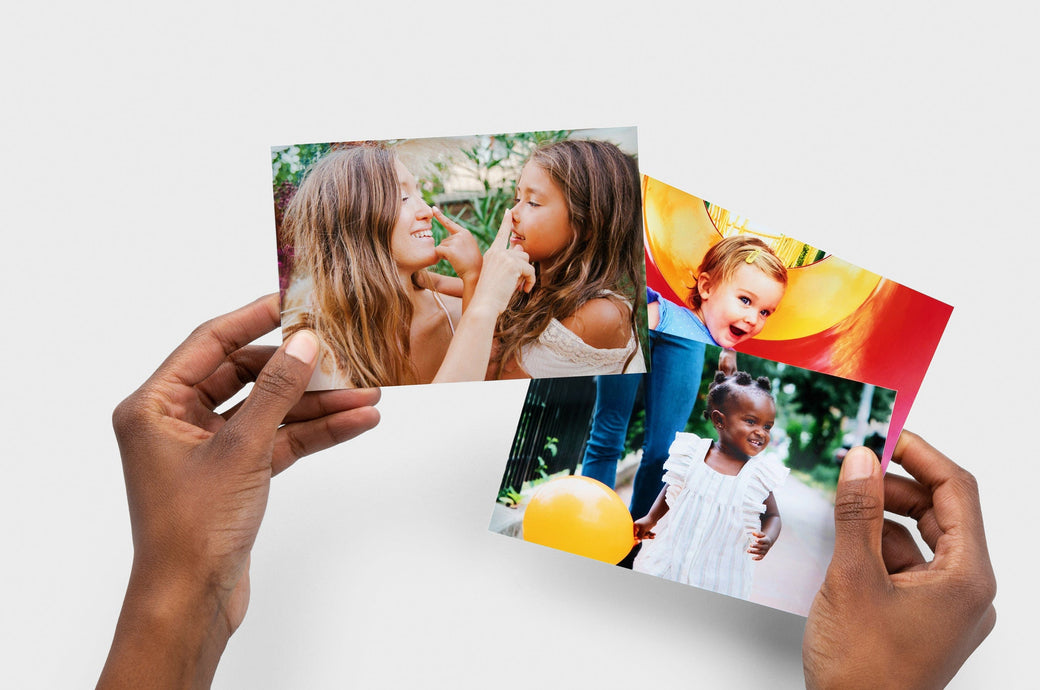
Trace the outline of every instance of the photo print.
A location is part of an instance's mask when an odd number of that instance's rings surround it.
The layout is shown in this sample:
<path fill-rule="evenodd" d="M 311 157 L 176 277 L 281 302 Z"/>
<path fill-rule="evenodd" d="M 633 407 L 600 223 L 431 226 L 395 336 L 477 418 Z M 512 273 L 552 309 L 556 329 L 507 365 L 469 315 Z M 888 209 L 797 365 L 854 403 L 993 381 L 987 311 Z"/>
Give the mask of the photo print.
<path fill-rule="evenodd" d="M 492 516 L 490 531 L 626 567 L 635 571 L 714 591 L 805 616 L 822 581 L 834 546 L 834 492 L 844 453 L 854 445 L 865 445 L 880 453 L 888 437 L 896 391 L 667 335 L 681 351 L 670 371 L 654 366 L 648 374 L 532 381 L 528 390 Z"/>
<path fill-rule="evenodd" d="M 646 261 L 650 328 L 663 327 L 682 335 L 733 348 L 740 352 L 898 391 L 889 441 L 881 455 L 885 467 L 951 313 L 950 306 L 796 239 L 769 231 L 725 209 L 649 177 L 643 178 Z M 733 299 L 743 303 L 733 308 Z"/>
<path fill-rule="evenodd" d="M 645 286 L 640 184 L 635 127 L 279 146 L 271 148 L 283 338 L 305 328 L 315 331 L 321 346 L 320 360 L 308 390 L 516 378 L 560 377 L 646 371 Z"/>

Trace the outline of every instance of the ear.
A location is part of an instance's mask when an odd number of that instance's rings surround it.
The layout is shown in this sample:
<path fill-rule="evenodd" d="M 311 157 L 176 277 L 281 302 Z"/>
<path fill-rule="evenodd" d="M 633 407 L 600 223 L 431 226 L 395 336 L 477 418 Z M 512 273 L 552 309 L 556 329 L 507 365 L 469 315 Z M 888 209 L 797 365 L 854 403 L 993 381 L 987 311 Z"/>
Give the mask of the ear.
<path fill-rule="evenodd" d="M 713 290 L 713 284 L 710 274 L 706 272 L 702 272 L 698 275 L 696 288 L 702 301 L 707 300 Z"/>
<path fill-rule="evenodd" d="M 711 420 L 713 425 L 716 429 L 720 429 L 723 425 L 724 427 L 725 417 L 722 412 L 716 409 L 711 411 Z"/>

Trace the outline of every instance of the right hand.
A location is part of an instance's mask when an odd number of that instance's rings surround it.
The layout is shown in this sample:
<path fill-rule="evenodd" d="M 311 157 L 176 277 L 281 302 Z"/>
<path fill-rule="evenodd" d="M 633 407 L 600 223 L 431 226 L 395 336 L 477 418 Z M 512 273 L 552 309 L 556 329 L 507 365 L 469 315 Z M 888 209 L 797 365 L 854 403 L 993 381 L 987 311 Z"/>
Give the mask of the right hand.
<path fill-rule="evenodd" d="M 436 246 L 435 250 L 439 258 L 447 260 L 451 265 L 455 272 L 464 282 L 478 279 L 481 271 L 483 260 L 475 237 L 465 228 L 444 214 L 442 210 L 435 206 L 432 210 L 434 215 L 449 234 Z"/>
<path fill-rule="evenodd" d="M 809 613 L 803 644 L 806 688 L 942 688 L 995 626 L 994 600 L 996 584 L 987 549 L 977 486 L 974 477 L 914 434 L 902 432 L 893 456 L 915 479 L 883 474 L 873 452 L 860 446 L 848 452 L 841 468 L 835 504 L 836 538 L 833 559 Z M 930 562 L 925 559 L 908 530 L 898 524 L 884 520 L 884 510 L 914 518 L 924 540 L 935 555 Z"/>
<path fill-rule="evenodd" d="M 507 210 L 496 238 L 483 257 L 483 265 L 474 296 L 474 302 L 480 301 L 500 313 L 504 310 L 515 292 L 520 289 L 529 294 L 535 283 L 535 271 L 527 253 L 518 246 L 509 248 L 509 238 L 513 228 L 511 211 Z"/>
<path fill-rule="evenodd" d="M 654 539 L 656 535 L 652 530 L 656 526 L 656 521 L 651 520 L 648 515 L 633 522 L 634 535 L 635 539 L 640 541 L 644 539 Z"/>

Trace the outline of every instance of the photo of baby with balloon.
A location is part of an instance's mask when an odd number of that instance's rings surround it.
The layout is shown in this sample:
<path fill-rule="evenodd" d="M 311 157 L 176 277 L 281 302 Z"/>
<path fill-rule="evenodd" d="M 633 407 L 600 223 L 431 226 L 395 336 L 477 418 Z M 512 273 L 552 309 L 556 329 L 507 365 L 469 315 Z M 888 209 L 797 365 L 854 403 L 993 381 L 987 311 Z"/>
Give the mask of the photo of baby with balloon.
<path fill-rule="evenodd" d="M 619 376 L 531 382 L 492 519 L 492 531 L 805 616 L 823 579 L 833 546 L 833 498 L 843 448 L 866 444 L 880 452 L 887 436 L 895 392 L 707 344 L 692 397 L 692 411 L 669 440 L 666 461 L 645 466 L 647 433 L 654 423 L 645 396 L 644 376 Z M 592 430 L 599 408 L 608 407 L 596 379 L 640 379 L 621 445 L 606 473 Z"/>
<path fill-rule="evenodd" d="M 641 196 L 634 127 L 282 146 L 271 149 L 284 337 L 307 328 L 320 340 L 319 363 L 308 390 L 500 379 L 644 372 L 645 308 L 641 230 Z"/>

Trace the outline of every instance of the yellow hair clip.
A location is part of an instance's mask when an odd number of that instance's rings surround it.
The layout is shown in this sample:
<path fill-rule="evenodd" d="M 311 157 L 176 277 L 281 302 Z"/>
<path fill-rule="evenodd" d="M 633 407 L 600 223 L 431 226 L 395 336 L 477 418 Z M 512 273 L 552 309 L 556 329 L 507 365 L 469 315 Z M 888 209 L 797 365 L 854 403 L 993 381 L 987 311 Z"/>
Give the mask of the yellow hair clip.
<path fill-rule="evenodd" d="M 744 260 L 748 264 L 753 264 L 757 258 L 761 251 L 760 249 L 756 249 Z"/>

